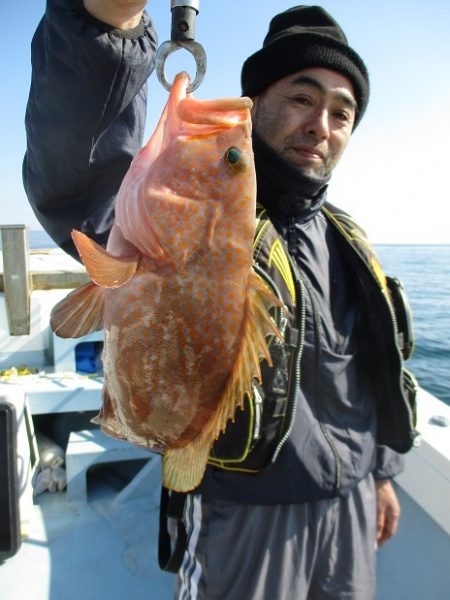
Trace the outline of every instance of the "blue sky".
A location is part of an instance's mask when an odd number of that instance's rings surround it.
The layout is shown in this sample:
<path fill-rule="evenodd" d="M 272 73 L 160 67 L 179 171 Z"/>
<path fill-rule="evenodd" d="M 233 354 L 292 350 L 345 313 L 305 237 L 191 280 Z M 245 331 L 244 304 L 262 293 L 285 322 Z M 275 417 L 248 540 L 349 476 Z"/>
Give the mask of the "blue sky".
<path fill-rule="evenodd" d="M 341 24 L 351 44 L 365 60 L 371 76 L 372 94 L 368 109 L 331 181 L 329 199 L 354 215 L 365 228 L 375 243 L 450 243 L 450 195 L 447 174 L 449 170 L 450 114 L 450 4 L 449 0 L 411 1 L 378 0 L 374 2 L 355 0 L 328 0 L 321 3 Z M 26 200 L 21 181 L 21 164 L 25 146 L 24 116 L 30 81 L 30 44 L 33 33 L 45 9 L 45 0 L 25 0 L 25 2 L 3 2 L 0 11 L 4 26 L 0 42 L 0 73 L 2 88 L 0 123 L 3 140 L 2 169 L 2 224 L 24 223 L 35 229 L 39 226 Z M 197 39 L 205 48 L 208 58 L 207 76 L 195 95 L 202 98 L 239 95 L 240 68 L 246 57 L 260 47 L 270 19 L 274 14 L 295 4 L 284 0 L 246 0 L 238 3 L 215 0 L 200 0 L 200 13 L 197 20 Z M 153 0 L 146 5 L 158 30 L 160 43 L 170 38 L 170 0 Z M 149 82 L 149 107 L 147 134 L 151 133 L 168 95 L 153 74 Z M 189 54 L 180 51 L 170 57 L 167 66 L 168 78 L 183 67 L 193 74 L 193 65 Z"/>

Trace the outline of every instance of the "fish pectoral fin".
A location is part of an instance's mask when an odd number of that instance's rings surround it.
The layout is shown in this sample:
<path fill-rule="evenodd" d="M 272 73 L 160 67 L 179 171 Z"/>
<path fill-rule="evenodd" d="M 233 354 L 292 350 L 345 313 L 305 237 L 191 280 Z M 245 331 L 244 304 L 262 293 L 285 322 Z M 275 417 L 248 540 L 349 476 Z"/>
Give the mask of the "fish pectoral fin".
<path fill-rule="evenodd" d="M 222 215 L 223 208 L 219 202 L 212 200 L 198 201 L 185 196 L 177 195 L 164 190 L 153 189 L 151 193 L 152 215 L 152 221 L 151 225 L 158 240 L 169 249 L 170 258 L 176 269 L 181 269 L 190 259 L 196 253 L 212 246 L 214 239 L 214 233 Z"/>
<path fill-rule="evenodd" d="M 284 305 L 273 294 L 259 276 L 252 272 L 249 277 L 248 291 L 241 346 L 226 384 L 224 391 L 219 400 L 216 410 L 200 434 L 189 444 L 182 448 L 165 451 L 163 465 L 163 483 L 167 488 L 182 492 L 190 491 L 200 483 L 204 474 L 213 442 L 225 429 L 228 420 L 233 419 L 237 408 L 243 408 L 245 394 L 253 394 L 252 385 L 254 378 L 261 381 L 260 358 L 264 358 L 272 364 L 266 336 L 275 336 L 282 340 L 282 336 L 268 311 L 273 306 L 281 307 Z"/>
<path fill-rule="evenodd" d="M 106 288 L 115 288 L 123 285 L 136 273 L 140 260 L 140 255 L 138 254 L 132 256 L 118 257 L 114 256 L 87 236 L 81 232 L 73 230 L 72 237 L 81 258 L 92 281 L 99 286 Z"/>
<path fill-rule="evenodd" d="M 207 243 L 209 248 L 213 248 L 214 235 L 216 227 L 219 222 L 222 215 L 222 211 L 215 205 L 210 204 L 209 209 L 209 217 L 207 225 Z"/>
<path fill-rule="evenodd" d="M 92 282 L 90 282 L 73 291 L 67 296 L 53 307 L 50 318 L 50 326 L 53 332 L 60 337 L 65 338 L 77 338 L 102 329 L 103 325 L 104 290 Z"/>

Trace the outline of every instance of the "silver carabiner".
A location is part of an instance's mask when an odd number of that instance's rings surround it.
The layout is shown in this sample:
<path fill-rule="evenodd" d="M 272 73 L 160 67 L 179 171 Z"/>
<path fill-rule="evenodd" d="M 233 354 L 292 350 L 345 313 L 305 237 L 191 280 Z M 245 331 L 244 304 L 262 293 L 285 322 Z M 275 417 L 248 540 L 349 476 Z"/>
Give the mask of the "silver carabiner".
<path fill-rule="evenodd" d="M 172 85 L 167 80 L 165 72 L 165 63 L 169 55 L 182 47 L 192 54 L 196 63 L 197 72 L 194 81 L 189 84 L 186 92 L 190 93 L 199 87 L 206 73 L 206 53 L 202 46 L 195 41 L 195 25 L 196 17 L 199 12 L 199 0 L 171 0 L 172 23 L 171 32 L 171 40 L 163 43 L 158 49 L 156 55 L 156 71 L 158 79 L 165 89 L 170 91 Z"/>
<path fill-rule="evenodd" d="M 156 71 L 158 79 L 165 89 L 170 92 L 172 84 L 168 82 L 165 71 L 165 62 L 169 55 L 181 48 L 185 49 L 191 53 L 195 60 L 197 69 L 194 81 L 192 81 L 187 88 L 187 93 L 190 93 L 197 89 L 202 82 L 205 76 L 207 59 L 205 50 L 200 44 L 192 40 L 180 41 L 165 41 L 158 49 L 156 55 Z"/>

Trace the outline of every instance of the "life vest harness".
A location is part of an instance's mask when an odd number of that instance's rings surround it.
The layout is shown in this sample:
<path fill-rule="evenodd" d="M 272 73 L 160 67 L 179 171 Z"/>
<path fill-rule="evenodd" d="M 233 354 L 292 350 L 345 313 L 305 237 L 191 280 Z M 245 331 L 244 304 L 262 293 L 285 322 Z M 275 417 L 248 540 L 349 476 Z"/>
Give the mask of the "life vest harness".
<path fill-rule="evenodd" d="M 255 381 L 252 394 L 246 396 L 243 409 L 239 410 L 213 445 L 208 462 L 213 468 L 250 474 L 259 472 L 275 461 L 293 426 L 298 399 L 300 359 L 302 354 L 304 333 L 304 292 L 301 281 L 295 274 L 295 267 L 282 239 L 269 219 L 264 207 L 257 205 L 256 230 L 254 241 L 254 269 L 271 289 L 283 302 L 286 308 L 273 310 L 273 318 L 284 337 L 284 343 L 274 338 L 268 341 L 274 365 L 270 367 L 264 359 L 261 364 L 264 387 Z M 370 270 L 387 302 L 397 337 L 397 345 L 403 359 L 407 359 L 412 353 L 414 345 L 411 310 L 402 285 L 398 279 L 386 276 L 375 253 L 364 232 L 350 216 L 326 202 L 321 211 L 328 220 L 344 237 Z M 162 488 L 160 515 L 159 550 L 159 562 L 161 569 L 177 573 L 181 564 L 186 542 L 186 534 L 182 520 L 186 494 L 175 492 Z M 407 403 L 412 427 L 415 426 L 415 401 L 417 382 L 409 371 L 402 369 L 402 381 L 405 399 Z M 177 522 L 177 542 L 172 550 L 167 527 L 167 516 Z"/>
<path fill-rule="evenodd" d="M 261 365 L 264 387 L 254 382 L 252 397 L 246 397 L 244 410 L 237 411 L 234 421 L 229 422 L 225 431 L 214 444 L 208 462 L 216 468 L 247 473 L 257 473 L 275 460 L 293 424 L 296 408 L 296 388 L 299 383 L 295 378 L 296 362 L 300 360 L 304 336 L 302 313 L 301 283 L 295 275 L 295 268 L 282 240 L 269 219 L 264 208 L 258 205 L 254 246 L 254 268 L 276 295 L 284 302 L 287 310 L 275 310 L 273 317 L 285 338 L 284 344 L 275 339 L 269 341 L 274 367 L 270 368 L 264 361 Z M 361 228 L 346 214 L 341 212 L 330 204 L 326 203 L 322 210 L 327 218 L 338 228 L 370 269 L 388 303 L 397 334 L 397 342 L 404 360 L 410 356 L 414 347 L 411 311 L 401 282 L 397 279 L 386 276 L 373 249 Z M 413 375 L 406 371 L 405 376 L 410 387 L 414 387 Z"/>

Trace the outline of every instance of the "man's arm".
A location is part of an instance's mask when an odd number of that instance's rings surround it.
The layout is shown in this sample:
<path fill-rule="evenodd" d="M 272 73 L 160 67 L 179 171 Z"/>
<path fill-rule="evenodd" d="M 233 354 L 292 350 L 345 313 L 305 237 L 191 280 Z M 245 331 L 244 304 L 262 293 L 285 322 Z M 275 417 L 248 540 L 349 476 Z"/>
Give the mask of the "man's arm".
<path fill-rule="evenodd" d="M 394 489 L 391 480 L 375 480 L 376 491 L 377 511 L 377 520 L 376 524 L 377 528 L 377 544 L 379 548 L 381 546 L 394 536 L 397 530 L 400 517 L 400 506 Z"/>
<path fill-rule="evenodd" d="M 30 203 L 39 221 L 55 242 L 72 255 L 78 257 L 70 235 L 72 228 L 80 229 L 101 244 L 105 244 L 113 221 L 115 196 L 133 157 L 142 144 L 146 112 L 146 82 L 154 67 L 156 35 L 149 19 L 142 11 L 144 3 L 85 0 L 87 4 L 108 4 L 112 24 L 99 20 L 84 8 L 82 0 L 48 0 L 46 12 L 35 34 L 32 44 L 32 80 L 26 114 L 27 149 L 23 167 L 24 186 Z M 125 30 L 116 26 L 136 23 L 136 27 Z M 111 8 L 117 4 L 120 8 L 120 20 Z M 104 13 L 92 8 L 100 18 Z M 133 9 L 134 13 L 126 12 L 124 8 Z"/>
<path fill-rule="evenodd" d="M 377 509 L 377 540 L 378 548 L 395 535 L 400 517 L 400 506 L 391 479 L 403 471 L 404 467 L 404 461 L 402 456 L 396 452 L 385 446 L 378 446 L 377 451 L 377 462 L 376 467 L 373 473 L 375 478 Z"/>
<path fill-rule="evenodd" d="M 84 0 L 84 5 L 87 11 L 99 20 L 116 28 L 127 30 L 135 28 L 140 22 L 146 2 L 141 0 Z"/>

